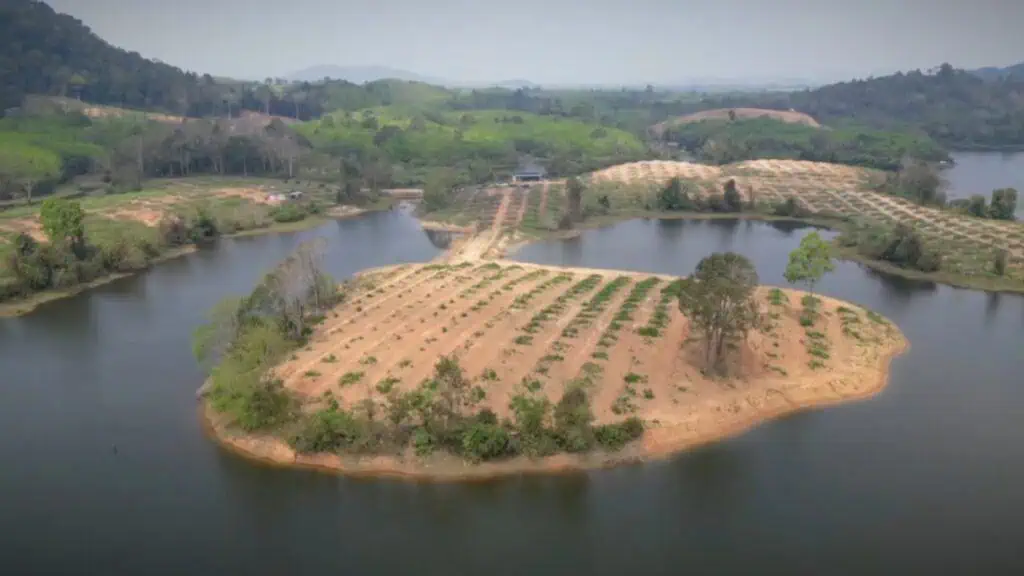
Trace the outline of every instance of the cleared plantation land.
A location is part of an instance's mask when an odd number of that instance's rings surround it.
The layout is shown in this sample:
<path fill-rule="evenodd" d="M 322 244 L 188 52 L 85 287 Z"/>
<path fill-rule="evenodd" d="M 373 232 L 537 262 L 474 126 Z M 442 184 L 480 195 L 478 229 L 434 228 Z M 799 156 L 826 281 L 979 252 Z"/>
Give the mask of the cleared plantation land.
<path fill-rule="evenodd" d="M 308 181 L 283 183 L 279 180 L 216 178 L 192 178 L 185 180 L 152 181 L 144 191 L 75 198 L 85 212 L 84 226 L 88 243 L 101 250 L 108 248 L 119 255 L 118 248 L 136 247 L 149 257 L 155 257 L 165 250 L 177 246 L 165 243 L 167 239 L 160 226 L 162 221 L 197 222 L 201 216 L 209 218 L 221 235 L 263 230 L 284 230 L 306 226 L 317 220 L 314 212 L 333 217 L 341 217 L 363 211 L 352 206 L 334 206 L 334 192 L 324 184 Z M 17 234 L 26 233 L 40 242 L 49 242 L 38 217 L 42 202 L 37 201 L 30 206 L 20 205 L 0 210 L 0 291 L 16 279 L 8 261 L 14 253 Z M 299 206 L 285 206 L 268 198 L 271 193 L 291 192 L 301 190 L 304 194 Z M 32 308 L 17 305 L 12 308 L 0 308 L 0 312 L 17 314 Z M 135 260 L 130 270 L 141 269 L 144 260 Z M 119 268 L 120 273 L 130 271 Z"/>
<path fill-rule="evenodd" d="M 369 398 L 381 399 L 393 390 L 410 391 L 432 376 L 438 357 L 454 354 L 474 384 L 483 390 L 482 404 L 502 418 L 510 417 L 509 399 L 516 395 L 543 395 L 556 403 L 569 382 L 584 383 L 598 423 L 618 422 L 633 414 L 649 426 L 642 448 L 645 453 L 674 450 L 694 442 L 724 435 L 769 417 L 815 403 L 829 403 L 869 394 L 883 387 L 888 359 L 904 345 L 899 331 L 873 313 L 825 298 L 817 316 L 801 322 L 800 292 L 761 288 L 758 294 L 767 323 L 732 350 L 734 371 L 728 379 L 708 379 L 700 371 L 702 347 L 676 304 L 676 278 L 619 271 L 557 268 L 498 261 L 409 265 L 364 272 L 350 284 L 345 302 L 334 309 L 312 335 L 309 343 L 273 371 L 300 400 L 306 410 L 315 410 L 331 397 L 347 407 Z M 280 442 L 274 450 L 289 450 Z"/>
<path fill-rule="evenodd" d="M 192 178 L 187 180 L 170 180 L 150 182 L 144 191 L 77 198 L 87 215 L 86 223 L 87 233 L 119 228 L 155 229 L 161 220 L 168 217 L 191 217 L 203 210 L 213 218 L 224 233 L 270 226 L 273 222 L 270 210 L 281 203 L 269 200 L 269 194 L 301 190 L 307 198 L 333 203 L 333 195 L 327 188 L 316 183 L 292 183 L 286 186 L 277 180 L 214 178 Z M 40 201 L 30 206 L 19 206 L 0 211 L 0 243 L 18 233 L 26 232 L 42 242 L 47 240 L 39 222 Z"/>
<path fill-rule="evenodd" d="M 667 120 L 654 125 L 650 129 L 652 133 L 658 135 L 663 134 L 665 130 L 673 126 L 706 120 L 729 120 L 733 114 L 738 119 L 743 119 L 767 117 L 784 122 L 802 124 L 816 128 L 822 126 L 812 117 L 802 112 L 752 108 L 727 108 L 708 110 Z"/>
<path fill-rule="evenodd" d="M 556 224 L 565 210 L 564 183 L 555 181 L 543 181 L 527 188 L 511 187 L 500 187 L 464 190 L 456 198 L 451 209 L 429 213 L 424 217 L 430 220 L 423 226 L 427 228 L 441 229 L 457 227 L 476 232 L 459 238 L 444 258 L 448 261 L 466 261 L 500 257 L 518 232 L 536 236 L 556 229 Z"/>
<path fill-rule="evenodd" d="M 747 201 L 778 203 L 791 197 L 812 213 L 824 216 L 859 217 L 890 224 L 897 223 L 911 224 L 921 233 L 926 243 L 944 255 L 943 271 L 968 276 L 990 275 L 995 251 L 1003 247 L 1009 254 L 1007 277 L 1024 282 L 1024 227 L 1021 223 L 976 218 L 950 211 L 915 204 L 907 200 L 873 191 L 885 174 L 874 170 L 824 163 L 782 160 L 755 160 L 717 167 L 683 162 L 654 161 L 626 164 L 594 172 L 590 178 L 590 197 L 608 195 L 614 212 L 639 212 L 656 210 L 655 193 L 673 177 L 681 178 L 695 192 L 704 196 L 721 193 L 724 182 L 734 178 L 741 196 Z"/>

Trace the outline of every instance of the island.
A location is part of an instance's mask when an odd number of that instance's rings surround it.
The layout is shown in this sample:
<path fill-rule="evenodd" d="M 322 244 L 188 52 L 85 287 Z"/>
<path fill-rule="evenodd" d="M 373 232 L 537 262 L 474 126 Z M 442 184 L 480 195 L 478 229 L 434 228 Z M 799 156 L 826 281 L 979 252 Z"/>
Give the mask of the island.
<path fill-rule="evenodd" d="M 238 454 L 268 463 L 352 474 L 435 480 L 471 480 L 513 474 L 580 470 L 665 457 L 699 444 L 721 439 L 792 412 L 866 398 L 885 388 L 890 361 L 908 346 L 898 327 L 870 310 L 808 292 L 750 284 L 733 292 L 732 315 L 747 318 L 722 331 L 707 322 L 706 301 L 696 303 L 701 282 L 721 294 L 721 277 L 740 277 L 749 265 L 740 255 L 712 255 L 698 267 L 695 280 L 625 271 L 554 267 L 501 260 L 466 259 L 457 249 L 434 262 L 366 270 L 335 290 L 316 268 L 317 249 L 301 248 L 247 297 L 226 303 L 197 336 L 198 349 L 220 349 L 222 357 L 202 391 L 201 416 L 212 438 Z M 310 284 L 297 291 L 294 278 L 310 278 Z M 481 243 L 474 236 L 459 245 Z"/>

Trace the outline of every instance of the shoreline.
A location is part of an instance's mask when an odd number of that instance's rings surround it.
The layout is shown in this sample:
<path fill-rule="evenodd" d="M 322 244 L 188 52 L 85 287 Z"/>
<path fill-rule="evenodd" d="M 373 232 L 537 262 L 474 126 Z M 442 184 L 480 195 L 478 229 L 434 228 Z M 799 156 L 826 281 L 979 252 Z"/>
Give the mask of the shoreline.
<path fill-rule="evenodd" d="M 820 218 L 805 218 L 752 213 L 715 213 L 685 212 L 673 213 L 641 211 L 624 215 L 596 217 L 571 230 L 538 232 L 518 232 L 509 244 L 503 246 L 501 258 L 507 258 L 510 254 L 531 243 L 569 239 L 580 236 L 584 231 L 603 228 L 636 219 L 679 220 L 714 220 L 731 219 L 770 222 L 792 222 L 842 232 L 836 222 Z M 942 273 L 928 273 L 906 269 L 858 255 L 851 249 L 836 249 L 836 259 L 854 262 L 875 271 L 910 280 L 929 282 L 957 289 L 974 290 L 996 294 L 1024 294 L 1024 283 L 1001 282 L 994 277 L 988 282 L 971 277 Z M 137 271 L 113 274 L 64 290 L 49 290 L 33 294 L 25 298 L 0 303 L 0 318 L 24 316 L 46 303 L 77 295 L 85 291 L 146 271 L 148 267 Z M 316 227 L 332 220 L 342 220 L 389 208 L 360 208 L 346 213 L 330 213 L 293 223 L 279 224 L 227 234 L 219 238 L 231 238 L 300 231 Z M 423 230 L 473 233 L 472 228 L 418 219 Z M 198 249 L 193 245 L 187 249 L 171 251 L 161 255 L 150 262 L 150 266 L 194 252 Z M 450 251 L 437 256 L 440 260 Z"/>
<path fill-rule="evenodd" d="M 200 249 L 195 243 L 169 250 L 157 256 L 144 268 L 129 272 L 120 272 L 106 275 L 97 279 L 62 290 L 47 290 L 34 293 L 26 297 L 0 302 L 0 318 L 13 318 L 29 314 L 47 303 L 78 295 L 83 292 L 132 276 L 145 272 L 152 266 L 196 252 Z M 255 228 L 218 236 L 216 239 L 237 238 L 270 234 L 290 233 L 314 228 L 332 221 L 348 219 L 368 213 L 390 209 L 384 207 L 368 209 L 364 208 L 342 211 L 328 211 L 321 215 L 310 216 L 298 222 L 286 223 L 276 223 L 264 228 Z"/>
<path fill-rule="evenodd" d="M 823 229 L 838 233 L 843 232 L 842 223 L 828 218 L 781 216 L 747 212 L 733 213 L 675 212 L 639 211 L 621 215 L 599 216 L 579 224 L 572 230 L 560 230 L 520 232 L 513 243 L 506 247 L 506 255 L 530 243 L 561 240 L 578 237 L 585 231 L 604 228 L 632 220 L 743 220 L 767 222 L 790 222 Z M 884 261 L 874 260 L 857 254 L 855 249 L 835 246 L 834 256 L 840 260 L 854 262 L 875 271 L 914 281 L 929 282 L 957 289 L 973 290 L 996 294 L 1013 294 L 1024 295 L 1024 283 L 997 277 L 966 276 L 948 272 L 925 272 L 900 267 Z"/>
<path fill-rule="evenodd" d="M 582 455 L 560 454 L 539 459 L 520 457 L 498 462 L 471 463 L 454 456 L 433 456 L 425 460 L 407 459 L 395 456 L 350 457 L 346 459 L 336 455 L 299 455 L 279 439 L 268 436 L 250 436 L 232 433 L 218 418 L 204 398 L 198 403 L 198 416 L 204 432 L 219 448 L 251 462 L 270 467 L 311 471 L 355 478 L 378 478 L 437 483 L 490 481 L 506 477 L 575 474 L 621 466 L 661 462 L 702 446 L 738 437 L 762 425 L 800 413 L 864 401 L 874 398 L 887 388 L 891 375 L 891 362 L 911 347 L 901 332 L 898 341 L 880 357 L 877 371 L 867 387 L 849 394 L 838 394 L 827 382 L 817 387 L 820 396 L 795 402 L 788 399 L 749 412 L 718 425 L 694 430 L 684 424 L 669 426 L 648 426 L 640 439 L 615 453 L 597 452 Z"/>

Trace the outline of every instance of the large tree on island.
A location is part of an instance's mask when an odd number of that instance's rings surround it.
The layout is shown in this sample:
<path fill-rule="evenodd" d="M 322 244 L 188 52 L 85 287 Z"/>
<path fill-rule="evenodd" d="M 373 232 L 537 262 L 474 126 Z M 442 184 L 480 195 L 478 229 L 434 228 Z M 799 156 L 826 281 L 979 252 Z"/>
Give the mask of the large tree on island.
<path fill-rule="evenodd" d="M 759 325 L 761 318 L 760 310 L 753 296 L 758 283 L 758 278 L 755 268 L 747 258 L 739 254 L 729 252 L 712 254 L 699 262 L 693 275 L 683 280 L 679 294 L 679 307 L 703 338 L 705 347 L 705 370 L 720 373 L 724 371 L 724 351 L 726 343 L 744 338 L 749 331 Z"/>
<path fill-rule="evenodd" d="M 834 265 L 829 244 L 816 232 L 811 232 L 802 239 L 799 246 L 789 254 L 789 261 L 784 273 L 785 278 L 790 284 L 806 283 L 810 293 L 814 294 L 814 286 L 825 274 L 834 270 Z"/>

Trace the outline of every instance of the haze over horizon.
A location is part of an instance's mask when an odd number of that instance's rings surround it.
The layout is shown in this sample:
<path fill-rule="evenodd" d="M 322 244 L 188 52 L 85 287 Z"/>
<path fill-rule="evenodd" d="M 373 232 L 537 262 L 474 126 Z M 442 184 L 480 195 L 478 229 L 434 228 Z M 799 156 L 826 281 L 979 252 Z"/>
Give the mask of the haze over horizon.
<path fill-rule="evenodd" d="M 1024 3 L 1011 0 L 882 2 L 877 0 L 859 2 L 786 0 L 767 2 L 756 0 L 522 0 L 514 4 L 491 5 L 465 0 L 337 0 L 292 0 L 285 4 L 263 0 L 179 0 L 173 3 L 153 0 L 45 0 L 53 9 L 75 16 L 110 43 L 191 71 L 245 79 L 285 76 L 316 65 L 385 66 L 460 83 L 491 82 L 520 78 L 543 84 L 676 84 L 707 78 L 758 81 L 793 79 L 822 83 L 912 69 L 929 69 L 946 61 L 959 68 L 1009 65 L 1024 60 L 1024 37 L 1015 30 L 1024 19 Z"/>

